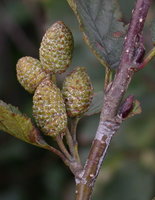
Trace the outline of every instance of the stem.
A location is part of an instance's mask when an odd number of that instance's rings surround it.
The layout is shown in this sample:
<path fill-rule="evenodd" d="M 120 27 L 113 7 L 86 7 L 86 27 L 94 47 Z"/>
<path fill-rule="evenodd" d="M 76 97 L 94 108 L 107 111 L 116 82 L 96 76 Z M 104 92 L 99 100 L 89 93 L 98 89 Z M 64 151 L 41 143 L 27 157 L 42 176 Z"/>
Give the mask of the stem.
<path fill-rule="evenodd" d="M 105 74 L 104 87 L 105 92 L 107 88 L 107 87 L 112 80 L 112 70 L 108 67 L 106 67 L 105 70 Z"/>
<path fill-rule="evenodd" d="M 76 136 L 77 128 L 78 123 L 80 119 L 80 117 L 75 117 L 77 118 L 72 119 L 71 124 L 71 133 L 73 140 L 74 150 L 75 156 L 78 162 L 81 163 L 78 151 L 78 144 Z"/>
<path fill-rule="evenodd" d="M 82 173 L 81 172 L 82 176 L 76 179 L 76 200 L 89 200 L 92 193 L 93 187 L 100 169 L 102 163 L 106 153 L 108 147 L 110 143 L 112 137 L 116 132 L 120 126 L 121 120 L 120 122 L 110 121 L 100 121 L 98 129 L 94 140 L 92 144 L 91 150 L 90 150 L 88 158 L 84 167 L 84 169 Z"/>
<path fill-rule="evenodd" d="M 80 164 L 81 164 L 80 158 L 79 155 L 78 150 L 75 146 L 73 142 L 73 140 L 69 130 L 67 129 L 66 133 L 65 137 L 66 136 L 67 143 L 69 147 L 69 149 L 72 155 L 76 161 Z"/>
<path fill-rule="evenodd" d="M 55 138 L 56 141 L 59 147 L 66 157 L 67 159 L 71 161 L 72 159 L 72 157 L 66 148 L 60 135 L 57 135 Z"/>
<path fill-rule="evenodd" d="M 74 146 L 76 143 L 77 145 L 77 140 L 76 136 L 77 126 L 80 119 L 79 117 L 75 117 L 77 118 L 73 118 L 71 122 L 71 132 L 73 139 Z"/>
<path fill-rule="evenodd" d="M 155 47 L 153 48 L 152 48 L 148 54 L 147 54 L 142 63 L 138 66 L 138 70 L 143 69 L 155 56 Z"/>
<path fill-rule="evenodd" d="M 67 128 L 65 136 L 66 136 L 66 140 L 70 151 L 73 156 L 74 156 L 74 146 L 72 137 L 69 130 L 67 129 L 69 128 Z"/>
<path fill-rule="evenodd" d="M 82 172 L 76 180 L 76 200 L 90 200 L 94 184 L 98 175 L 100 169 L 112 137 L 117 131 L 122 123 L 122 119 L 119 118 L 117 114 L 121 101 L 127 89 L 132 77 L 134 73 L 132 66 L 134 65 L 133 61 L 135 57 L 134 53 L 137 46 L 136 40 L 139 35 L 141 35 L 148 10 L 151 4 L 151 0 L 137 0 L 135 8 L 132 17 L 128 31 L 121 58 L 121 61 L 117 72 L 112 83 L 111 87 L 106 92 L 104 98 L 104 102 L 102 112 L 101 111 L 99 126 L 97 130 L 96 135 L 91 147 L 87 161 Z"/>

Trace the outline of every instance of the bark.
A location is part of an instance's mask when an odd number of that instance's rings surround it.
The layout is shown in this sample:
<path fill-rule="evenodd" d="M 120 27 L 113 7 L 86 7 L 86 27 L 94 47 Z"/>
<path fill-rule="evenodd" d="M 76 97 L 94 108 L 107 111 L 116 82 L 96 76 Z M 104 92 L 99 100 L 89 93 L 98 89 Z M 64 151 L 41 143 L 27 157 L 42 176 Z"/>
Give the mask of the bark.
<path fill-rule="evenodd" d="M 106 91 L 104 99 L 103 108 L 100 116 L 100 120 L 98 128 L 90 150 L 89 155 L 84 168 L 76 178 L 76 200 L 90 200 L 94 185 L 95 182 L 102 164 L 109 145 L 113 135 L 117 132 L 122 122 L 122 118 L 118 115 L 118 111 L 121 101 L 123 97 L 134 74 L 134 69 L 135 65 L 134 61 L 136 58 L 136 51 L 141 45 L 141 37 L 144 24 L 148 10 L 151 4 L 151 0 L 137 0 L 132 16 L 127 35 L 125 38 L 124 46 L 119 67 L 113 81 Z"/>

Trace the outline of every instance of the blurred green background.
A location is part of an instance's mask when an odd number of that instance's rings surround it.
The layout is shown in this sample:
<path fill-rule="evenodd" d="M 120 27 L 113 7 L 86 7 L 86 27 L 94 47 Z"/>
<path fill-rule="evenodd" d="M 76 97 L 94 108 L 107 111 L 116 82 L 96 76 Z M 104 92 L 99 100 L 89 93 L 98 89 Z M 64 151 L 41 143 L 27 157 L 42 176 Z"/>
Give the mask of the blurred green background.
<path fill-rule="evenodd" d="M 23 56 L 32 56 L 38 58 L 38 51 L 41 39 L 46 28 L 57 20 L 62 20 L 69 26 L 73 33 L 75 42 L 74 58 L 70 70 L 78 65 L 86 66 L 96 91 L 102 90 L 103 85 L 104 69 L 92 54 L 84 43 L 75 17 L 73 13 L 65 0 L 0 0 L 0 99 L 6 102 L 19 107 L 21 111 L 32 117 L 32 96 L 25 91 L 17 81 L 15 67 L 18 59 Z M 155 62 L 152 62 L 147 68 L 135 74 L 133 81 L 129 88 L 128 94 L 133 94 L 141 102 L 143 113 L 140 115 L 125 121 L 118 134 L 114 136 L 103 166 L 99 175 L 94 191 L 93 200 L 151 200 L 155 195 Z M 73 176 L 61 160 L 51 153 L 33 146 L 25 143 L 3 132 L 0 132 L 0 200 L 30 200 L 34 199 L 41 200 L 74 200 L 74 183 Z M 78 138 L 80 146 L 80 153 L 83 161 L 85 160 L 98 124 L 99 115 L 81 119 L 78 129 Z M 148 27 L 152 18 L 154 17 L 155 6 L 153 5 L 146 24 L 145 35 L 146 50 L 151 49 L 150 31 Z M 131 0 L 126 1 L 121 0 L 121 4 L 126 23 L 130 18 L 130 14 L 135 1 Z"/>

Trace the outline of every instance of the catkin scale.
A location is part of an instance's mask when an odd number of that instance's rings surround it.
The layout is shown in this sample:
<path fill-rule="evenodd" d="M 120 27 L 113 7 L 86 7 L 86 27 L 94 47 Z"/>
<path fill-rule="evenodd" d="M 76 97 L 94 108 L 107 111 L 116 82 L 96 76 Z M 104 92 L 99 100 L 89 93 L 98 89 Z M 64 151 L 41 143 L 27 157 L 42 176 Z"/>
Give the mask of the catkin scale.
<path fill-rule="evenodd" d="M 67 125 L 67 116 L 65 106 L 62 95 L 59 88 L 47 77 L 47 78 L 43 80 L 37 88 L 34 94 L 33 99 L 33 114 L 35 118 L 37 124 L 42 130 L 44 134 L 51 136 L 55 136 L 64 132 L 65 132 Z"/>
<path fill-rule="evenodd" d="M 59 21 L 55 23 L 48 29 L 43 37 L 39 51 L 40 59 L 41 62 L 43 67 L 43 70 L 48 73 L 53 73 L 53 74 L 57 73 L 61 73 L 65 71 L 71 62 L 72 55 L 73 49 L 73 37 L 71 31 L 66 26 L 63 22 Z"/>
<path fill-rule="evenodd" d="M 69 117 L 74 117 L 79 116 L 86 112 L 87 111 L 92 100 L 93 93 L 93 89 L 89 76 L 88 76 L 84 67 L 77 67 L 72 73 L 67 76 L 63 84 L 63 88 L 62 91 L 65 101 L 66 105 L 67 113 Z"/>
<path fill-rule="evenodd" d="M 23 57 L 18 60 L 16 67 L 17 74 L 17 78 L 20 83 L 25 89 L 26 90 L 30 93 L 34 93 L 35 90 L 41 81 L 46 77 L 46 73 L 42 70 L 42 68 L 41 64 L 39 60 L 28 56 L 24 57 Z"/>

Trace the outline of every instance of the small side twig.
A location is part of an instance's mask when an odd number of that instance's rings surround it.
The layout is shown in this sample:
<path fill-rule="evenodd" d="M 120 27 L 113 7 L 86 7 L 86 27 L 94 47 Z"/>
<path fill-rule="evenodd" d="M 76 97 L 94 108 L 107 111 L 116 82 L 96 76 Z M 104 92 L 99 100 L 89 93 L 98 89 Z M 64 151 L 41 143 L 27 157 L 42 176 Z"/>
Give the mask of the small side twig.
<path fill-rule="evenodd" d="M 66 136 L 66 140 L 70 151 L 73 156 L 74 156 L 74 146 L 72 137 L 69 130 L 67 129 L 69 128 L 67 128 L 65 136 Z"/>
<path fill-rule="evenodd" d="M 77 126 L 80 119 L 80 117 L 75 117 L 77 118 L 72 119 L 71 124 L 71 132 L 70 130 L 73 139 L 74 151 L 75 157 L 77 160 L 77 161 L 81 163 L 78 151 L 78 144 L 76 135 L 77 133 Z"/>
<path fill-rule="evenodd" d="M 79 155 L 78 150 L 75 146 L 70 132 L 67 128 L 66 135 L 65 133 L 67 143 L 69 147 L 69 149 L 73 157 L 77 162 L 81 164 L 80 158 Z"/>
<path fill-rule="evenodd" d="M 72 119 L 71 120 L 71 132 L 73 139 L 74 144 L 77 144 L 77 140 L 76 136 L 77 126 L 80 119 L 81 118 L 77 117 Z"/>
<path fill-rule="evenodd" d="M 67 159 L 71 161 L 73 158 L 72 157 L 66 148 L 60 135 L 57 135 L 55 138 L 56 141 L 60 149 L 64 154 L 66 157 L 67 158 L 69 158 Z"/>
<path fill-rule="evenodd" d="M 148 51 L 148 53 L 141 64 L 138 66 L 138 70 L 143 69 L 155 56 L 155 47 L 151 49 L 149 53 Z"/>
<path fill-rule="evenodd" d="M 105 70 L 105 74 L 104 87 L 105 92 L 106 91 L 108 86 L 112 80 L 112 70 L 108 67 L 106 67 Z"/>

